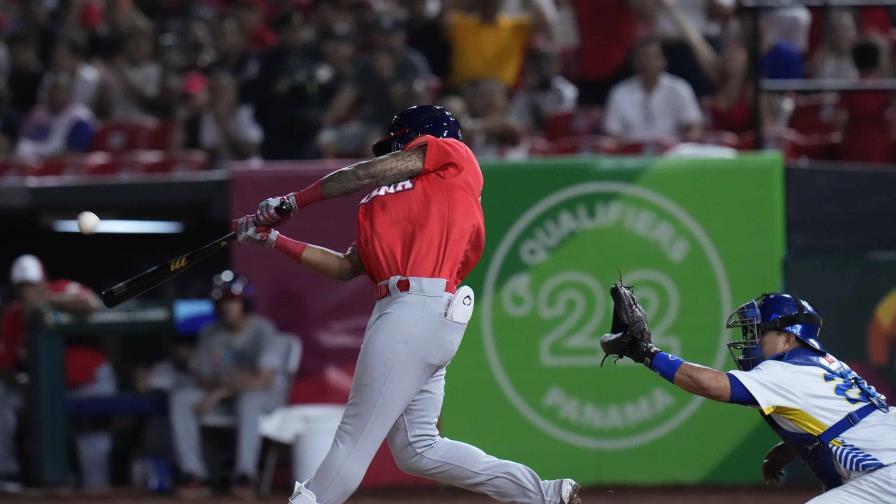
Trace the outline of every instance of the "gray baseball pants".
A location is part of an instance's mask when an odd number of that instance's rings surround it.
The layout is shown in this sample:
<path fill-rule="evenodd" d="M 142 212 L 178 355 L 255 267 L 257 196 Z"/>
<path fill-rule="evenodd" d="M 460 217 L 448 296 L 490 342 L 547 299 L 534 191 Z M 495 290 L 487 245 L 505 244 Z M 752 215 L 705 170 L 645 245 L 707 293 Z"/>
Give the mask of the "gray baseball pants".
<path fill-rule="evenodd" d="M 377 302 L 365 332 L 346 409 L 329 452 L 307 486 L 315 495 L 319 504 L 341 504 L 355 491 L 383 440 L 387 440 L 396 463 L 403 471 L 485 494 L 501 502 L 514 503 L 561 503 L 561 480 L 544 481 L 531 469 L 519 463 L 497 459 L 470 445 L 441 437 L 436 426 L 444 398 L 445 369 L 460 345 L 467 324 L 446 319 L 445 314 L 453 295 L 446 293 L 444 279 L 411 278 L 409 292 L 399 292 L 395 284 L 400 277 L 392 277 L 389 281 L 390 295 Z"/>
<path fill-rule="evenodd" d="M 195 385 L 173 390 L 169 397 L 169 412 L 176 458 L 181 470 L 203 481 L 208 476 L 201 446 L 201 418 L 193 410 L 194 405 L 208 393 Z M 258 429 L 258 425 L 261 415 L 277 406 L 281 401 L 271 390 L 248 390 L 240 393 L 234 398 L 233 405 L 237 434 L 237 447 L 234 474 L 243 474 L 253 478 L 256 474 L 262 439 Z"/>

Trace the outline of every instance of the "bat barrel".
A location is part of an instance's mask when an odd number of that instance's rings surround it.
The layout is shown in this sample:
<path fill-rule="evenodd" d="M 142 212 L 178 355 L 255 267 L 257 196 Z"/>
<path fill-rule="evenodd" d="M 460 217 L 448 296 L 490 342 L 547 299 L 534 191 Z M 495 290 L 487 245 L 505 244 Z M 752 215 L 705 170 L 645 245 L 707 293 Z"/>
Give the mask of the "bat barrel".
<path fill-rule="evenodd" d="M 231 233 L 202 247 L 153 267 L 102 292 L 101 298 L 106 307 L 112 308 L 149 290 L 173 278 L 194 265 L 196 263 L 212 255 L 223 248 L 236 238 L 236 233 Z"/>

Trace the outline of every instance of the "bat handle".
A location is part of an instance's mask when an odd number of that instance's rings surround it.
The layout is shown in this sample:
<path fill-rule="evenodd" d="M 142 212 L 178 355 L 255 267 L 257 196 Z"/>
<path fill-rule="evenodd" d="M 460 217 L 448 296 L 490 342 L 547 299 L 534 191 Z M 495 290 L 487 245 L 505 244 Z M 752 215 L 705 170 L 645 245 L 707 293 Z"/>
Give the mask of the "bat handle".
<path fill-rule="evenodd" d="M 278 215 L 282 216 L 286 216 L 290 215 L 293 211 L 293 206 L 287 198 L 282 198 L 280 202 L 276 208 L 275 206 L 275 211 Z"/>

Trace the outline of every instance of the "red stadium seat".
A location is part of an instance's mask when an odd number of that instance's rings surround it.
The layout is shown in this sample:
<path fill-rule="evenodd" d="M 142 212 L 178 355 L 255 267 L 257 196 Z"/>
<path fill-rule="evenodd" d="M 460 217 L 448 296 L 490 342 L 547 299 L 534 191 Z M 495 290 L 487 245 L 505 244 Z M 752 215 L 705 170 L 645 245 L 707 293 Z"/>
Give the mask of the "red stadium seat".
<path fill-rule="evenodd" d="M 145 133 L 145 126 L 141 124 L 137 123 L 114 122 L 102 125 L 93 136 L 90 146 L 90 150 L 95 151 L 106 151 L 115 152 L 131 150 L 139 148 L 143 140 Z"/>
<path fill-rule="evenodd" d="M 147 173 L 152 171 L 151 167 L 156 164 L 165 157 L 165 153 L 157 150 L 141 150 L 143 149 L 113 154 L 114 161 L 118 164 L 120 173 L 134 174 Z"/>
<path fill-rule="evenodd" d="M 834 106 L 817 103 L 796 104 L 789 122 L 789 127 L 801 133 L 818 133 L 834 131 L 837 127 L 834 118 Z"/>
<path fill-rule="evenodd" d="M 599 135 L 571 135 L 550 141 L 541 137 L 534 137 L 529 139 L 530 143 L 530 154 L 534 156 L 548 156 L 571 155 L 583 153 L 611 154 L 616 153 L 618 147 L 618 143 L 610 137 Z"/>
<path fill-rule="evenodd" d="M 52 159 L 46 160 L 37 165 L 32 175 L 39 176 L 55 176 L 62 175 L 67 163 L 66 157 L 57 157 Z"/>
<path fill-rule="evenodd" d="M 820 157 L 820 155 L 835 152 L 841 140 L 841 135 L 837 132 L 810 134 L 802 134 L 796 131 L 792 131 L 787 134 L 781 136 L 779 140 L 779 147 L 784 153 L 786 159 L 799 159 L 803 158 L 814 159 L 829 159 Z"/>
<path fill-rule="evenodd" d="M 619 143 L 614 138 L 602 135 L 591 135 L 584 138 L 587 142 L 585 149 L 587 152 L 601 154 L 612 154 L 617 152 L 619 148 Z"/>
<path fill-rule="evenodd" d="M 891 124 L 887 113 L 891 106 L 890 93 L 880 91 L 846 92 L 841 98 L 841 109 L 848 115 L 848 121 L 843 133 L 843 139 L 836 152 L 837 158 L 842 160 L 877 163 L 886 163 L 892 161 L 891 144 Z"/>
<path fill-rule="evenodd" d="M 618 154 L 647 154 L 654 155 L 663 153 L 676 145 L 677 144 L 667 141 L 657 141 L 655 142 L 630 142 L 622 144 L 614 151 Z"/>
<path fill-rule="evenodd" d="M 182 151 L 165 152 L 159 151 L 145 151 L 142 160 L 145 163 L 142 169 L 143 173 L 167 173 L 178 172 L 201 171 L 205 169 L 207 164 L 207 156 L 205 152 L 196 150 L 186 150 Z"/>
<path fill-rule="evenodd" d="M 174 124 L 169 121 L 160 121 L 150 120 L 148 121 L 126 122 L 114 122 L 103 124 L 93 137 L 90 150 L 99 151 L 119 152 L 140 149 L 169 150 L 173 144 Z"/>
<path fill-rule="evenodd" d="M 550 141 L 554 141 L 558 139 L 571 136 L 573 133 L 573 125 L 575 117 L 574 112 L 557 114 L 545 118 L 543 130 L 543 134 L 546 139 Z"/>
<path fill-rule="evenodd" d="M 807 96 L 797 103 L 789 121 L 789 127 L 794 131 L 799 134 L 792 143 L 799 153 L 799 157 L 806 157 L 812 159 L 836 159 L 836 137 L 839 129 L 836 120 L 836 107 L 834 103 L 825 103 L 821 97 Z"/>
<path fill-rule="evenodd" d="M 755 140 L 755 136 L 753 132 L 746 132 L 738 135 L 738 141 L 737 150 L 753 150 L 757 148 Z"/>
<path fill-rule="evenodd" d="M 85 158 L 85 174 L 90 175 L 109 175 L 118 173 L 119 169 L 119 165 L 109 152 L 95 152 L 88 154 Z"/>
<path fill-rule="evenodd" d="M 34 176 L 38 174 L 41 167 L 41 163 L 37 161 L 28 161 L 21 159 L 11 159 L 7 169 L 7 175 L 12 176 L 17 176 L 21 177 L 28 176 Z"/>
<path fill-rule="evenodd" d="M 568 136 L 557 138 L 552 142 L 552 155 L 566 155 L 577 154 L 585 150 L 588 143 L 588 137 L 583 135 L 578 135 L 574 136 Z"/>
<path fill-rule="evenodd" d="M 527 139 L 529 143 L 529 156 L 549 156 L 554 154 L 554 144 L 543 137 L 537 136 L 532 136 Z"/>
<path fill-rule="evenodd" d="M 737 134 L 729 131 L 719 130 L 711 130 L 703 132 L 700 138 L 700 142 L 708 144 L 718 145 L 737 149 L 740 145 L 740 139 Z"/>
<path fill-rule="evenodd" d="M 141 146 L 148 149 L 161 150 L 167 151 L 173 147 L 174 141 L 175 126 L 173 121 L 161 121 L 147 129 L 145 140 Z"/>
<path fill-rule="evenodd" d="M 202 171 L 206 169 L 208 164 L 208 156 L 204 151 L 196 150 L 187 150 L 183 151 L 178 151 L 170 154 L 169 157 L 171 164 L 171 171 L 176 172 L 183 172 Z"/>

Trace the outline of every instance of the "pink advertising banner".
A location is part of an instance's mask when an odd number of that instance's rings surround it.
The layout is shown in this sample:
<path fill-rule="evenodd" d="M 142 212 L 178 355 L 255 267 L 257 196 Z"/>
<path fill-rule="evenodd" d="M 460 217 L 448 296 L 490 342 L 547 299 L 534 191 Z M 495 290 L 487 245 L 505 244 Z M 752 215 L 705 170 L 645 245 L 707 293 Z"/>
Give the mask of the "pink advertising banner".
<path fill-rule="evenodd" d="M 365 277 L 346 282 L 331 280 L 304 268 L 283 255 L 257 246 L 237 245 L 232 248 L 232 263 L 235 271 L 247 277 L 256 288 L 255 307 L 259 313 L 272 319 L 282 331 L 298 334 L 305 346 L 300 372 L 301 376 L 324 373 L 328 367 L 354 363 L 374 300 L 371 282 Z M 317 161 L 310 163 L 269 164 L 262 169 L 236 169 L 231 174 L 231 215 L 238 216 L 255 212 L 259 202 L 265 198 L 298 190 L 343 165 L 325 161 Z M 345 197 L 326 201 L 304 208 L 278 230 L 293 238 L 343 252 L 355 238 L 355 216 L 359 198 Z"/>

